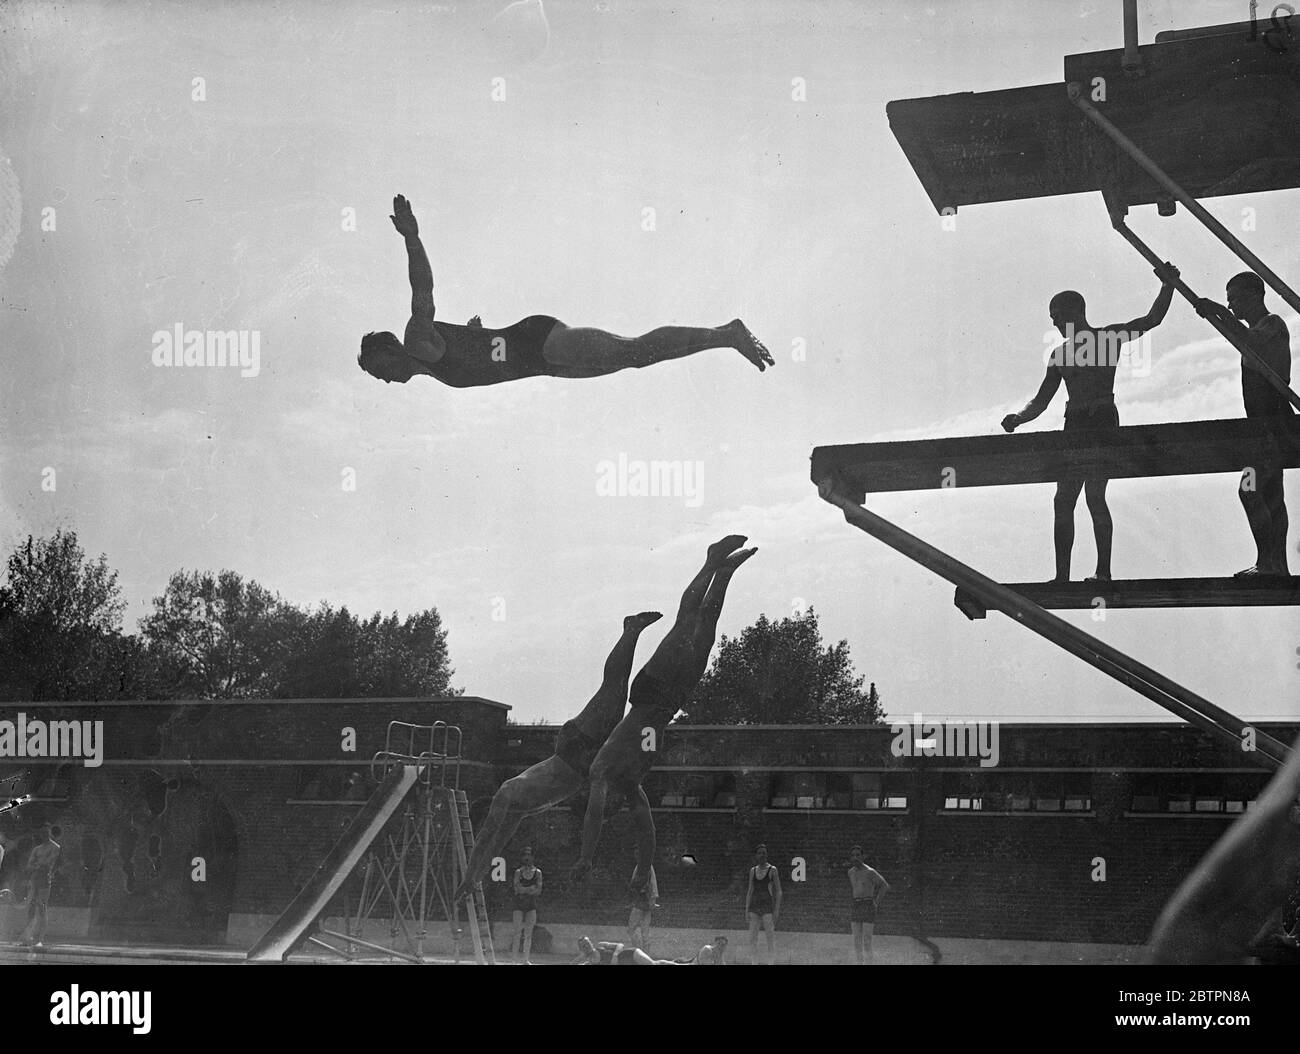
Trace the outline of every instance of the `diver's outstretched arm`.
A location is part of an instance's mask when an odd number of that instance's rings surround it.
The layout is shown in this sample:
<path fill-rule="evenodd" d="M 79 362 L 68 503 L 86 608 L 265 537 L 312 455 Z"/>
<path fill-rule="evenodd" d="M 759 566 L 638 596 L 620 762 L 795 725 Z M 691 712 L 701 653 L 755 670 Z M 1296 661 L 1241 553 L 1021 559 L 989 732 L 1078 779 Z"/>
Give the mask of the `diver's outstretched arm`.
<path fill-rule="evenodd" d="M 431 321 L 435 315 L 433 295 L 433 279 L 431 266 L 419 236 L 418 224 L 408 200 L 401 194 L 393 199 L 393 213 L 390 218 L 398 232 L 404 237 L 408 255 L 408 276 L 412 291 L 411 314 Z"/>

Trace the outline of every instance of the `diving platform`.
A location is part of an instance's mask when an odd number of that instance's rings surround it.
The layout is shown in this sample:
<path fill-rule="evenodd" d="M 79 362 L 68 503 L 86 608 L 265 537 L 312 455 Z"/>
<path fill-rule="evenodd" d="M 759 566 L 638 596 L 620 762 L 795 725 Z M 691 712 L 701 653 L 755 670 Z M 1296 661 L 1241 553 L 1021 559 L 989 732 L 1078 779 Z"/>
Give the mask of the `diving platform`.
<path fill-rule="evenodd" d="M 1224 742 L 1240 747 L 1249 741 L 1254 749 L 1243 749 L 1243 760 L 1278 769 L 1290 755 L 1287 746 L 1110 644 L 1072 625 L 1006 585 L 1000 584 L 862 506 L 833 475 L 817 480 L 819 494 L 826 502 L 841 509 L 848 523 L 950 582 L 986 610 L 1000 611 L 1012 620 L 1160 706 Z"/>
<path fill-rule="evenodd" d="M 1298 412 L 1300 396 L 1264 362 L 1240 323 L 1207 307 L 1185 280 L 1170 280 L 1163 258 L 1124 222 L 1130 206 L 1155 204 L 1161 216 L 1173 216 L 1179 204 L 1292 308 L 1300 312 L 1300 296 L 1198 202 L 1198 198 L 1300 188 L 1300 35 L 1267 19 L 1162 33 L 1152 44 L 1140 45 L 1136 0 L 1124 0 L 1124 48 L 1066 56 L 1061 82 L 893 101 L 886 106 L 889 125 L 937 213 L 951 215 L 961 206 L 1092 192 L 1101 194 L 1111 226 L 1178 293 Z M 955 604 L 973 619 L 994 610 L 1198 728 L 1242 749 L 1244 758 L 1274 769 L 1288 760 L 1288 747 L 1129 655 L 1051 613 L 1051 608 L 1263 606 L 1300 604 L 1300 579 L 1186 579 L 1001 585 L 864 507 L 868 493 L 1241 471 L 1247 467 L 1300 468 L 1300 417 L 1281 415 L 1267 419 L 1188 422 L 1091 430 L 996 434 L 975 436 L 816 447 L 810 475 L 824 501 L 840 509 L 848 523 L 956 586 Z"/>
<path fill-rule="evenodd" d="M 1156 608 L 1286 606 L 1300 605 L 1300 576 L 1254 578 L 1192 578 L 1020 583 L 1008 583 L 1004 586 L 1045 610 L 1082 610 L 1106 608 Z M 954 596 L 954 605 L 971 619 L 983 619 L 988 610 L 980 599 L 959 587 Z"/>
<path fill-rule="evenodd" d="M 1067 96 L 1066 85 L 1074 82 L 1194 198 L 1289 189 L 1300 181 L 1300 40 L 1276 41 L 1265 16 L 1256 27 L 1247 22 L 1160 34 L 1152 44 L 1065 56 L 1062 82 L 894 101 L 887 105 L 889 125 L 938 213 L 965 205 L 1107 190 L 1128 205 L 1169 202 L 1169 192 L 1088 121 Z"/>
<path fill-rule="evenodd" d="M 1114 479 L 1240 471 L 1247 466 L 1300 467 L 1300 416 L 1242 419 L 1128 426 L 1115 429 L 1031 432 L 815 447 L 812 456 L 811 478 L 815 483 L 834 476 L 846 497 L 862 503 L 867 493 L 994 486 L 1096 478 Z"/>

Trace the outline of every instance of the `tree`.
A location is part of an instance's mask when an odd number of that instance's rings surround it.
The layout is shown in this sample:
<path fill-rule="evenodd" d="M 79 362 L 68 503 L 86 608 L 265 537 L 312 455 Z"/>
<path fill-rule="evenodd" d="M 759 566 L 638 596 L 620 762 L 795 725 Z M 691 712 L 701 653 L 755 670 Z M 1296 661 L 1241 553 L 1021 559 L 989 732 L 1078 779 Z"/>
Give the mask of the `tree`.
<path fill-rule="evenodd" d="M 460 695 L 460 690 L 452 688 L 446 636 L 439 613 L 432 608 L 399 620 L 395 613 L 385 617 L 376 612 L 362 623 L 345 608 L 336 610 L 324 603 L 317 611 L 303 617 L 294 634 L 294 646 L 285 663 L 277 691 L 281 697 L 382 697 Z"/>
<path fill-rule="evenodd" d="M 461 690 L 451 688 L 450 679 L 454 671 L 449 664 L 449 655 L 446 640 L 447 634 L 436 609 L 430 608 L 399 621 L 395 612 L 385 618 L 376 613 L 360 626 L 360 651 L 358 665 L 361 672 L 362 694 L 369 696 L 438 695 L 460 695 Z"/>
<path fill-rule="evenodd" d="M 5 581 L 0 587 L 0 698 L 29 701 L 126 697 L 145 694 L 152 681 L 152 658 L 140 642 L 120 632 L 121 618 L 125 606 L 116 576 L 102 553 L 95 561 L 87 558 L 74 531 L 59 530 L 50 538 L 29 537 L 7 559 Z"/>
<path fill-rule="evenodd" d="M 386 617 L 376 613 L 362 623 L 346 609 L 323 604 L 313 612 L 296 607 L 253 581 L 245 581 L 235 572 L 181 572 L 174 573 L 163 596 L 154 599 L 154 613 L 140 623 L 142 634 L 173 673 L 173 697 L 218 698 L 250 697 L 319 698 L 453 695 L 445 629 L 435 608 L 399 619 L 395 613 Z"/>
<path fill-rule="evenodd" d="M 173 697 L 234 698 L 274 695 L 302 616 L 277 595 L 229 570 L 213 573 L 181 571 L 173 573 L 163 595 L 154 599 L 154 612 L 139 623 L 142 635 L 171 672 Z"/>
<path fill-rule="evenodd" d="M 864 676 L 856 676 L 846 640 L 829 647 L 823 643 L 816 613 L 811 607 L 805 615 L 772 621 L 765 615 L 735 638 L 723 636 L 713 663 L 688 702 L 682 724 L 864 724 L 881 722 L 884 717 L 874 682 L 863 691 Z"/>

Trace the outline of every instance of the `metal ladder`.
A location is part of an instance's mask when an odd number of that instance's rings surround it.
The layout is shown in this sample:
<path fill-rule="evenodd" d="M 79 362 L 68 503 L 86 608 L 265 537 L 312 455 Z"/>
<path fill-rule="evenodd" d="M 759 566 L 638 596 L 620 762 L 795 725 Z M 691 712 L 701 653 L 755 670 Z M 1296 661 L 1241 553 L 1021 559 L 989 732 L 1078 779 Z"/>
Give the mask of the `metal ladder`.
<path fill-rule="evenodd" d="M 496 965 L 494 949 L 489 924 L 486 900 L 481 883 L 475 883 L 466 902 L 471 939 L 476 963 Z M 456 861 L 461 877 L 468 873 L 468 858 L 474 844 L 474 836 L 467 795 L 465 791 L 458 788 L 447 788 L 454 815 L 452 826 Z"/>

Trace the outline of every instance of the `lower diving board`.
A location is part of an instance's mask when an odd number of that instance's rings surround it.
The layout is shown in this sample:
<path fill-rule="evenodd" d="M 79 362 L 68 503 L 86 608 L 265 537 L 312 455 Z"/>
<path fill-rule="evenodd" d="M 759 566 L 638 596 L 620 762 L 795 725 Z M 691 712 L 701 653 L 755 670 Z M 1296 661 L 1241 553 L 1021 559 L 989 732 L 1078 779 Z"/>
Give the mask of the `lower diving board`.
<path fill-rule="evenodd" d="M 811 477 L 815 483 L 835 477 L 845 496 L 861 504 L 867 493 L 1051 482 L 1069 479 L 1104 478 L 1108 479 L 1241 471 L 1246 466 L 1300 467 L 1300 415 L 1130 426 L 1108 429 L 1039 431 L 817 447 L 813 452 Z"/>
<path fill-rule="evenodd" d="M 1005 586 L 1044 609 L 1154 608 L 1269 606 L 1300 606 L 1300 576 L 1250 578 L 1194 578 L 1118 580 L 1107 582 L 1090 581 L 1015 583 Z M 979 600 L 959 587 L 953 602 L 970 619 L 985 618 L 986 608 Z"/>

